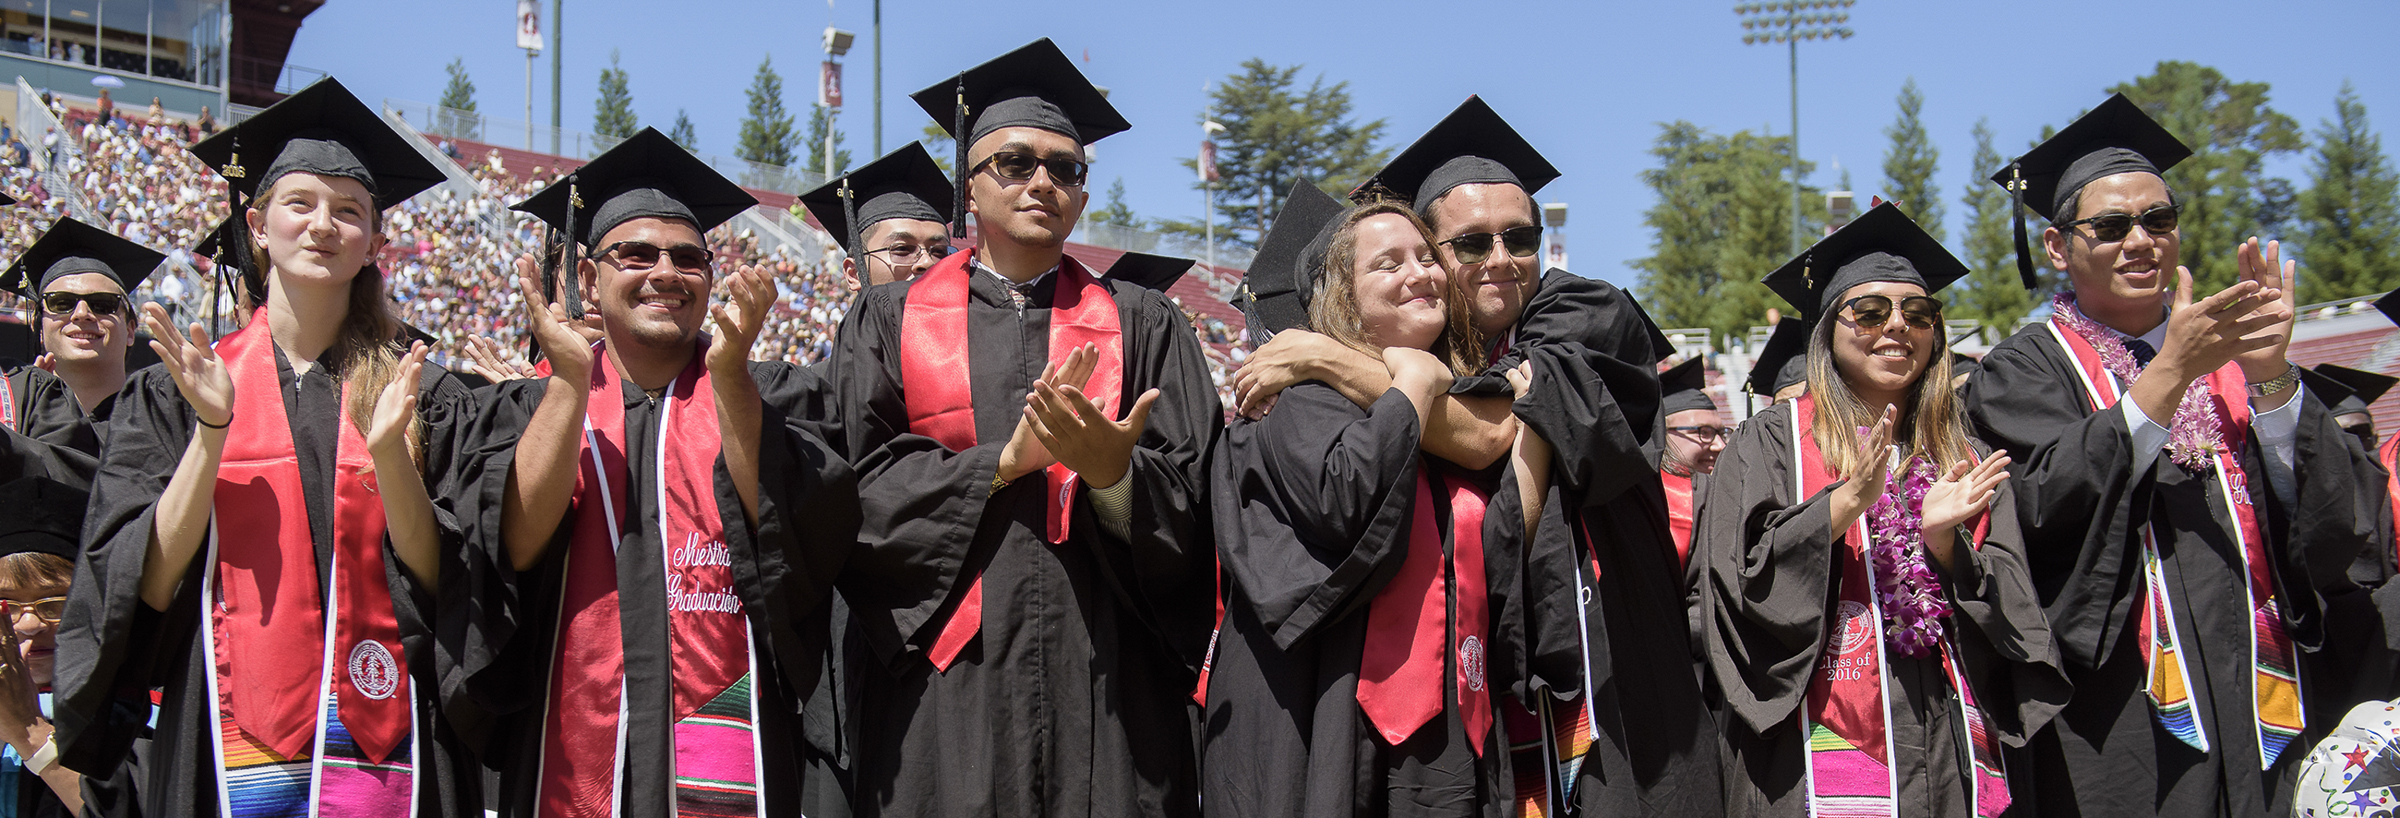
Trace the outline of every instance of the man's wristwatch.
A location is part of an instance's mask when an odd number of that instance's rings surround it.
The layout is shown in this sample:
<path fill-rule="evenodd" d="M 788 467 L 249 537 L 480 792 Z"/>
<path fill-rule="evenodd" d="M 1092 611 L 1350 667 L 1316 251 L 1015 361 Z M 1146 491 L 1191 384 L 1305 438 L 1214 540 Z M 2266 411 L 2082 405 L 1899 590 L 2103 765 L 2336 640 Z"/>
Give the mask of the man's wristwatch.
<path fill-rule="evenodd" d="M 2287 369 L 2282 375 L 2262 383 L 2249 383 L 2247 387 L 2249 396 L 2254 398 L 2270 397 L 2281 393 L 2299 383 L 2301 369 L 2295 364 L 2287 363 Z"/>

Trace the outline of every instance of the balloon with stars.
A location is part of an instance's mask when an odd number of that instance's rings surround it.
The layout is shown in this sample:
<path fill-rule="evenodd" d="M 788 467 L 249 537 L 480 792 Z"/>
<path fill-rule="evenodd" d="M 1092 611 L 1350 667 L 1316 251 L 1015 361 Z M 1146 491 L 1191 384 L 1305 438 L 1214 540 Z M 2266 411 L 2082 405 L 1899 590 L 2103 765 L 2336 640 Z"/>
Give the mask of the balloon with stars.
<path fill-rule="evenodd" d="M 2292 814 L 2301 818 L 2400 818 L 2400 704 L 2372 701 L 2354 707 L 2335 730 L 2303 759 Z"/>

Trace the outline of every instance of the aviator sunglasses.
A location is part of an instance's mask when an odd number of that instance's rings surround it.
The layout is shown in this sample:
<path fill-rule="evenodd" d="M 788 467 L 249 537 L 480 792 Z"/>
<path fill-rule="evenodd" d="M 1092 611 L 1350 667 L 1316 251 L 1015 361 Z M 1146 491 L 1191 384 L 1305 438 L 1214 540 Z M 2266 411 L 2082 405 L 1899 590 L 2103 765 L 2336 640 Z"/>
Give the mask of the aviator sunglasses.
<path fill-rule="evenodd" d="M 2113 213 L 2069 222 L 2061 226 L 2070 229 L 2079 225 L 2091 225 L 2094 239 L 2100 242 L 2116 242 L 2127 238 L 2136 222 L 2151 236 L 2163 236 L 2176 231 L 2179 220 L 2179 207 L 2174 205 L 2158 205 L 2143 212 L 2138 216 L 2122 213 Z"/>
<path fill-rule="evenodd" d="M 1883 295 L 1865 295 L 1848 300 L 1844 305 L 1860 325 L 1880 327 L 1887 324 L 1894 308 L 1893 300 Z M 1930 329 L 1941 323 L 1942 301 L 1926 296 L 1910 296 L 1899 301 L 1898 308 L 1907 324 L 1914 329 Z"/>
<path fill-rule="evenodd" d="M 1526 259 L 1535 255 L 1540 246 L 1541 226 L 1528 225 L 1497 232 L 1470 233 L 1440 242 L 1451 248 L 1459 265 L 1471 265 L 1483 262 L 1490 254 L 1495 242 L 1505 247 L 1510 256 Z"/>

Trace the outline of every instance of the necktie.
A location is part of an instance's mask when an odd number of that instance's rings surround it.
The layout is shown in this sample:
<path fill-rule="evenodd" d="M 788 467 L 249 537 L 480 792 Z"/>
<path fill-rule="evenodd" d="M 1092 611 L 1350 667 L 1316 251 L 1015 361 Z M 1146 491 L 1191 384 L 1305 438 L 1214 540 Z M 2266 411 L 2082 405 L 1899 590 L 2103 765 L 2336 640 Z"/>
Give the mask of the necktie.
<path fill-rule="evenodd" d="M 2155 358 L 2156 350 L 2148 343 L 2137 338 L 2125 340 L 2124 346 L 2135 358 L 2138 365 L 2145 367 Z"/>

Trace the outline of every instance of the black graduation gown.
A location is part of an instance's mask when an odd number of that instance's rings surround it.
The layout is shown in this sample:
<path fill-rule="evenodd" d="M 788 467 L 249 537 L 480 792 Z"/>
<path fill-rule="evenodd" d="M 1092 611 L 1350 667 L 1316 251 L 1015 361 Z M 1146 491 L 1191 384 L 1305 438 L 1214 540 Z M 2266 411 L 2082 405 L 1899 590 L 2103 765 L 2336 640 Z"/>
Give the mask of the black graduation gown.
<path fill-rule="evenodd" d="M 803 786 L 802 814 L 811 818 L 849 818 L 854 793 L 852 748 L 857 744 L 854 677 L 845 669 L 852 663 L 866 661 L 863 642 L 854 638 L 848 602 L 837 593 L 830 594 L 822 663 L 816 682 L 800 711 L 804 743 L 801 747 Z M 817 391 L 811 414 L 828 420 L 819 436 L 839 449 L 846 441 L 838 426 L 839 408 L 830 387 L 831 368 L 828 361 L 821 360 L 804 368 L 826 387 Z"/>
<path fill-rule="evenodd" d="M 2232 521 L 2216 498 L 2220 476 L 2187 470 L 2162 454 L 2143 474 L 2131 473 L 2132 434 L 2119 408 L 2094 413 L 2070 356 L 2041 324 L 2023 329 L 1993 349 L 1966 387 L 1965 403 L 1977 436 L 2010 454 L 2029 567 L 2075 688 L 2074 700 L 2031 745 L 2030 774 L 2016 777 L 2020 795 L 2046 815 L 2267 816 L 2288 812 L 2293 778 L 2308 747 L 2336 723 L 2349 704 L 2326 700 L 2313 690 L 2329 680 L 2327 660 L 2358 647 L 2326 640 L 2329 613 L 2373 613 L 2351 572 L 2380 573 L 2380 553 L 2370 553 L 2383 494 L 2371 463 L 2313 396 L 2303 398 L 2296 443 L 2297 507 L 2284 508 L 2273 495 L 2256 435 L 2240 446 L 2250 494 L 2267 532 L 2283 615 L 2298 649 L 2310 730 L 2284 751 L 2274 770 L 2261 773 L 2252 696 L 2250 619 Z M 2144 647 L 2136 637 L 2142 584 L 2139 525 L 2151 524 L 2185 644 L 2195 713 L 2215 752 L 2194 751 L 2158 726 L 2144 694 Z"/>
<path fill-rule="evenodd" d="M 721 456 L 716 457 L 714 487 L 740 596 L 751 623 L 757 659 L 758 731 L 762 765 L 757 772 L 766 815 L 800 814 L 800 706 L 821 669 L 826 600 L 857 531 L 856 481 L 847 463 L 822 439 L 822 384 L 806 370 L 781 362 L 752 362 L 750 367 L 762 400 L 758 526 L 751 527 Z M 497 383 L 461 435 L 456 498 L 467 541 L 445 574 L 441 643 L 444 707 L 498 775 L 500 815 L 533 816 L 539 793 L 544 708 L 552 674 L 566 554 L 576 520 L 571 510 L 556 532 L 540 565 L 519 574 L 508 560 L 501 519 L 515 447 L 544 395 L 546 380 L 528 379 Z M 660 560 L 617 560 L 627 691 L 624 814 L 667 815 L 673 796 L 667 603 Z M 657 553 L 663 546 L 658 526 L 657 443 L 660 404 L 628 380 L 622 383 L 630 497 L 618 554 Z"/>
<path fill-rule="evenodd" d="M 0 367 L 14 402 L 13 410 L 17 425 L 14 431 L 44 443 L 65 447 L 97 457 L 100 449 L 100 425 L 106 422 L 114 397 L 104 398 L 88 416 L 64 381 L 49 372 L 29 364 L 11 368 Z"/>
<path fill-rule="evenodd" d="M 1837 624 L 1836 548 L 1849 546 L 1831 531 L 1830 487 L 1806 499 L 1794 497 L 1793 436 L 1793 407 L 1785 402 L 1743 423 L 1718 460 L 1695 532 L 1693 562 L 1701 567 L 1704 632 L 1712 675 L 1728 701 L 1723 737 L 1726 814 L 1734 816 L 1805 816 L 1808 741 L 1797 721 L 1833 629 Z M 1945 625 L 1989 726 L 2006 746 L 2020 746 L 2066 702 L 2069 691 L 2047 623 L 2032 591 L 2011 492 L 2004 487 L 1990 506 L 1990 528 L 1981 548 L 1958 541 L 1954 572 L 1929 559 L 1953 610 Z M 1899 790 L 1898 815 L 1971 817 L 1971 747 L 1955 693 L 1938 657 L 1920 659 L 1887 652 L 1891 753 Z M 2034 814 L 2019 803 L 2012 814 Z"/>
<path fill-rule="evenodd" d="M 167 612 L 155 611 L 140 599 L 140 580 L 153 525 L 153 508 L 187 448 L 197 418 L 161 364 L 137 371 L 117 397 L 85 522 L 83 548 L 59 636 L 56 719 L 60 763 L 89 775 L 116 770 L 150 718 L 150 690 L 163 687 L 155 734 L 142 759 L 141 813 L 155 818 L 216 815 L 218 807 L 214 736 L 219 727 L 217 706 L 208 693 L 208 653 L 201 633 L 207 553 L 194 558 Z M 417 697 L 413 751 L 423 816 L 473 816 L 481 811 L 479 782 L 463 745 L 438 715 L 433 640 L 434 595 L 408 573 L 386 540 L 384 559 L 406 664 Z M 332 470 L 337 444 L 341 385 L 320 365 L 298 380 L 279 348 L 275 353 L 316 545 L 319 589 L 326 586 L 331 568 Z M 444 505 L 458 428 L 473 407 L 469 393 L 447 371 L 428 365 L 420 376 L 418 413 L 424 429 L 422 469 L 446 552 L 458 548 L 458 520 Z"/>
<path fill-rule="evenodd" d="M 1524 622 L 1522 640 L 1496 640 L 1496 650 L 1521 641 L 1526 651 L 1516 661 L 1519 698 L 1533 702 L 1537 683 L 1561 694 L 1590 694 L 1599 735 L 1580 766 L 1573 799 L 1586 815 L 1713 815 L 1719 807 L 1714 720 L 1702 691 L 1697 653 L 1690 641 L 1687 574 L 1677 558 L 1655 454 L 1645 451 L 1658 425 L 1659 388 L 1652 324 L 1627 294 L 1607 283 L 1552 269 L 1543 277 L 1493 374 L 1526 360 L 1534 361 L 1536 389 L 1512 405 L 1515 415 L 1554 447 L 1553 492 L 1543 524 L 1525 553 L 1523 604 L 1508 620 Z M 1577 579 L 1591 592 L 1584 612 L 1577 612 Z"/>
<path fill-rule="evenodd" d="M 1118 311 L 1124 354 L 1122 407 L 1152 387 L 1161 391 L 1132 455 L 1129 543 L 1103 532 L 1086 499 L 1075 502 L 1069 542 L 1054 546 L 1045 541 L 1045 481 L 1038 473 L 992 491 L 999 455 L 1019 420 L 1030 385 L 1047 363 L 1054 273 L 1026 288 L 1026 305 L 1017 307 L 998 276 L 973 270 L 965 312 L 977 446 L 956 453 L 909 429 L 901 376 L 901 324 L 909 281 L 868 289 L 845 318 L 833 363 L 848 450 L 857 456 L 866 524 L 841 584 L 867 655 L 850 668 L 857 691 L 856 805 L 859 815 L 1192 815 L 1199 808 L 1188 702 L 1213 621 L 1214 568 L 1203 508 L 1204 457 L 1224 414 L 1187 318 L 1161 293 L 1104 280 Z M 945 673 L 936 673 L 926 653 L 978 573 L 983 586 L 981 631 Z"/>
<path fill-rule="evenodd" d="M 1355 700 L 1370 604 L 1407 558 L 1420 458 L 1417 415 L 1402 393 L 1390 390 L 1366 411 L 1324 384 L 1309 382 L 1286 389 L 1264 421 L 1236 421 L 1224 434 L 1212 464 L 1212 505 L 1222 563 L 1229 578 L 1227 617 L 1211 667 L 1205 717 L 1204 802 L 1213 814 L 1237 816 L 1513 816 L 1514 786 L 1499 709 L 1505 679 L 1487 677 L 1494 712 L 1480 758 L 1473 753 L 1456 697 L 1445 694 L 1443 714 L 1397 747 L 1385 741 Z M 1477 473 L 1439 464 L 1447 479 L 1470 480 L 1494 491 L 1482 530 L 1492 622 L 1521 553 L 1524 526 L 1515 480 L 1503 464 Z M 1437 488 L 1435 504 L 1445 555 L 1455 551 L 1449 504 Z M 1444 650 L 1445 692 L 1457 679 L 1456 658 Z"/>

